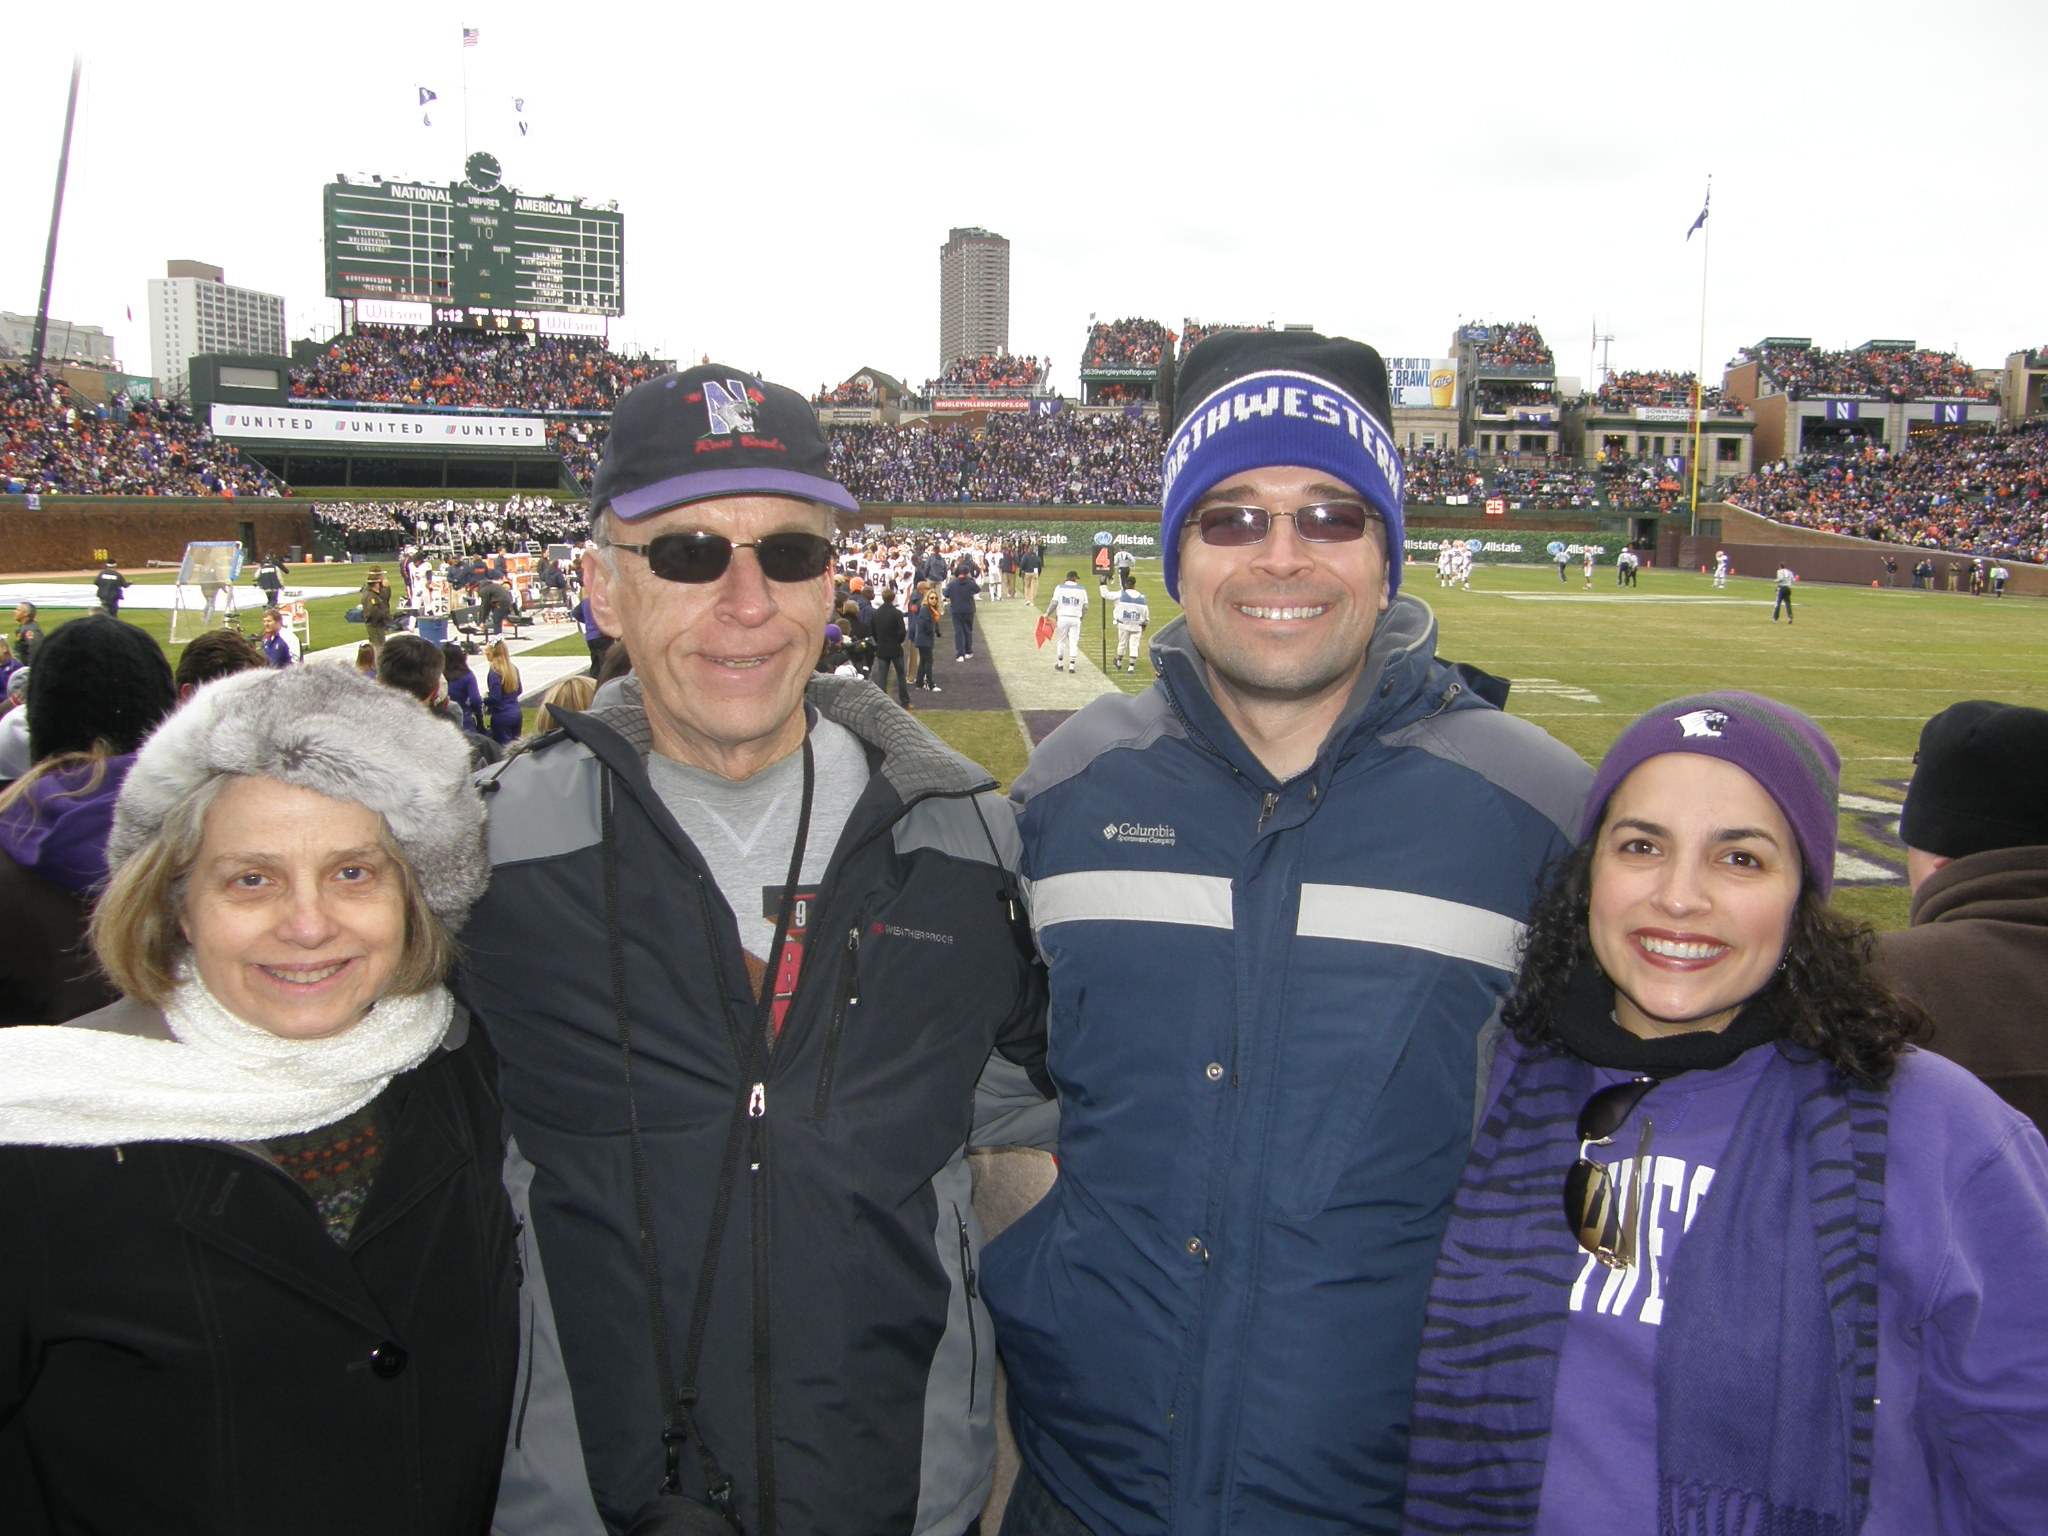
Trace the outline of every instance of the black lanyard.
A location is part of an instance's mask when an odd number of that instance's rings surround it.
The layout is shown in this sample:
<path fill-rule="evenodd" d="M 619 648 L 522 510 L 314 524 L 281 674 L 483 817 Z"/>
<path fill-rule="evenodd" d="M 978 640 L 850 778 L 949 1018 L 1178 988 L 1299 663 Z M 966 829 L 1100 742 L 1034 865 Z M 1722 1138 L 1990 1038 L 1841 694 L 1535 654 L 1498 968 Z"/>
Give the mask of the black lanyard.
<path fill-rule="evenodd" d="M 620 914 L 611 779 L 605 775 L 601 812 L 606 918 L 615 1020 L 626 1087 L 631 1163 L 644 1282 L 647 1291 L 661 1402 L 665 1466 L 664 1493 L 680 1494 L 680 1455 L 685 1441 L 693 1443 L 711 1503 L 735 1532 L 740 1528 L 732 1508 L 733 1482 L 709 1449 L 696 1425 L 697 1380 L 720 1248 L 729 1212 L 735 1177 L 750 1123 L 765 1114 L 765 1057 L 773 1049 L 772 1014 L 776 969 L 794 911 L 814 799 L 815 763 L 808 729 L 802 742 L 803 784 L 798 826 L 768 963 L 756 1001 L 755 1026 L 741 1063 L 746 1086 L 731 1121 L 693 1302 L 680 1386 L 676 1380 L 669 1346 L 642 1137 L 637 1109 Z"/>

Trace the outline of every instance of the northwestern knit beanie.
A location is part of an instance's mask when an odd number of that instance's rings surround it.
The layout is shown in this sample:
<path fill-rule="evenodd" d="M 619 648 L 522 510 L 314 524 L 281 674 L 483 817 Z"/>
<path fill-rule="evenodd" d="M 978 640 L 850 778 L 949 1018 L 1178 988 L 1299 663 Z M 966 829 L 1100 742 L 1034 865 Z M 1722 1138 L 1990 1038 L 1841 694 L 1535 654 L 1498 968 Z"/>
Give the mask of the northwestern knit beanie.
<path fill-rule="evenodd" d="M 1187 515 L 1206 494 L 1235 474 L 1262 468 L 1296 466 L 1323 471 L 1357 491 L 1385 524 L 1388 596 L 1398 593 L 1403 557 L 1403 466 L 1391 434 L 1391 409 L 1386 367 L 1375 349 L 1354 341 L 1301 332 L 1227 332 L 1197 343 L 1178 372 L 1174 425 L 1164 456 L 1161 542 L 1166 590 L 1178 601 L 1179 545 Z"/>
<path fill-rule="evenodd" d="M 156 640 L 140 628 L 97 612 L 54 628 L 36 648 L 24 699 L 31 750 L 36 762 L 61 754 L 90 752 L 102 742 L 111 755 L 131 754 L 178 702 L 171 668 Z"/>
<path fill-rule="evenodd" d="M 1951 859 L 2008 847 L 2048 845 L 2048 801 L 2039 788 L 2048 766 L 2048 710 L 1974 699 L 1957 703 L 1939 713 L 1924 725 L 1900 825 L 1900 837 L 1908 847 Z"/>
<path fill-rule="evenodd" d="M 1795 834 L 1810 883 L 1825 901 L 1831 893 L 1837 837 L 1840 759 L 1835 747 L 1817 724 L 1796 709 L 1753 694 L 1733 691 L 1690 696 L 1654 707 L 1626 728 L 1602 760 L 1589 793 L 1579 839 L 1582 845 L 1598 831 L 1609 799 L 1624 778 L 1645 760 L 1668 753 L 1685 752 L 1719 759 L 1745 770 L 1776 803 Z"/>

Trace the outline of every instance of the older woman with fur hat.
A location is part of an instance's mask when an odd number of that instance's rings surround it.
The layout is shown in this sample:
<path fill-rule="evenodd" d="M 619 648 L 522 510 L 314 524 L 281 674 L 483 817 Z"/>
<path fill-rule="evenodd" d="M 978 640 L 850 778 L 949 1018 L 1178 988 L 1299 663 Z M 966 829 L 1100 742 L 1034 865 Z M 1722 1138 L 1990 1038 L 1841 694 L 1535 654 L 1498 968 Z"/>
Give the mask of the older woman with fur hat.
<path fill-rule="evenodd" d="M 142 746 L 118 800 L 92 942 L 123 1000 L 64 1026 L 0 1030 L 0 1452 L 0 1530 L 478 1534 L 488 1529 L 516 1368 L 516 1290 L 492 1058 L 442 985 L 458 929 L 487 881 L 482 815 L 459 737 L 404 697 L 339 666 L 244 673 L 204 687 Z"/>
<path fill-rule="evenodd" d="M 2037 1129 L 1957 1066 L 1908 1045 L 1921 1019 L 1872 977 L 1869 935 L 1831 912 L 1840 759 L 1814 721 L 1774 701 L 1734 692 L 1684 698 L 1651 710 L 1618 738 L 1594 779 L 1579 841 L 1537 906 L 1503 1020 L 1508 1027 L 1443 1244 L 1425 1325 L 1411 1437 L 1405 1530 L 1545 1535 L 1586 1531 L 1922 1536 L 2042 1529 L 2048 1492 L 2048 1153 Z"/>

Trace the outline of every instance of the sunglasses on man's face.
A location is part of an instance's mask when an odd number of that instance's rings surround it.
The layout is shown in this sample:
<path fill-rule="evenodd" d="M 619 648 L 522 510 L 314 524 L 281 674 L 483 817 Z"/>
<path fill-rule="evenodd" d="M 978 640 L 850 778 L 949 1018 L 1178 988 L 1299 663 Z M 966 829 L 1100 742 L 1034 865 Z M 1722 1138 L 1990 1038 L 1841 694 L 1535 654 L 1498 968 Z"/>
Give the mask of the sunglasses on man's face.
<path fill-rule="evenodd" d="M 1581 1247 L 1610 1269 L 1627 1269 L 1636 1262 L 1637 1232 L 1640 1226 L 1644 1174 L 1654 1126 L 1646 1115 L 1639 1138 L 1626 1205 L 1609 1168 L 1586 1157 L 1588 1147 L 1609 1144 L 1639 1103 L 1659 1083 L 1657 1078 L 1640 1077 L 1597 1091 L 1582 1108 L 1577 1127 L 1581 1147 L 1579 1157 L 1568 1171 L 1564 1191 L 1564 1211 Z"/>
<path fill-rule="evenodd" d="M 1219 504 L 1197 510 L 1194 524 L 1204 544 L 1234 548 L 1260 544 L 1267 538 L 1274 518 L 1291 518 L 1297 535 L 1306 542 L 1339 543 L 1359 540 L 1378 515 L 1360 501 L 1336 500 L 1309 504 L 1289 512 L 1274 512 L 1258 506 Z"/>
<path fill-rule="evenodd" d="M 818 534 L 796 531 L 772 533 L 753 541 L 735 543 L 724 536 L 702 531 L 664 533 L 644 544 L 615 543 L 611 547 L 645 556 L 652 574 L 661 579 L 686 584 L 703 584 L 715 581 L 727 572 L 736 549 L 753 548 L 764 576 L 775 582 L 796 583 L 818 579 L 830 566 L 834 556 L 832 541 Z"/>

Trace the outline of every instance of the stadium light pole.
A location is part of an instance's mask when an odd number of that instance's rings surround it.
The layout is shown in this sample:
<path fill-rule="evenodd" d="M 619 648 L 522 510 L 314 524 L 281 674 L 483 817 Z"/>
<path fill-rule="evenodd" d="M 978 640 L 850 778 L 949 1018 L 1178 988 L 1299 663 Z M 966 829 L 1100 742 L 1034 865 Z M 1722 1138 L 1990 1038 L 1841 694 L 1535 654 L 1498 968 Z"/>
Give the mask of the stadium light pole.
<path fill-rule="evenodd" d="M 40 374 L 44 358 L 58 238 L 78 96 L 82 58 L 75 54 L 72 62 L 66 115 L 39 298 L 28 370 L 32 378 Z"/>
<path fill-rule="evenodd" d="M 1708 179 L 1707 197 L 1702 216 L 1703 247 L 1698 359 L 1693 400 L 1693 446 L 1691 472 L 1691 517 L 1690 536 L 1697 540 L 1699 532 L 1699 505 L 1698 501 L 1700 470 L 1701 412 L 1704 373 L 1708 282 L 1711 248 L 1711 219 L 1705 216 L 1711 200 L 1711 174 Z"/>

